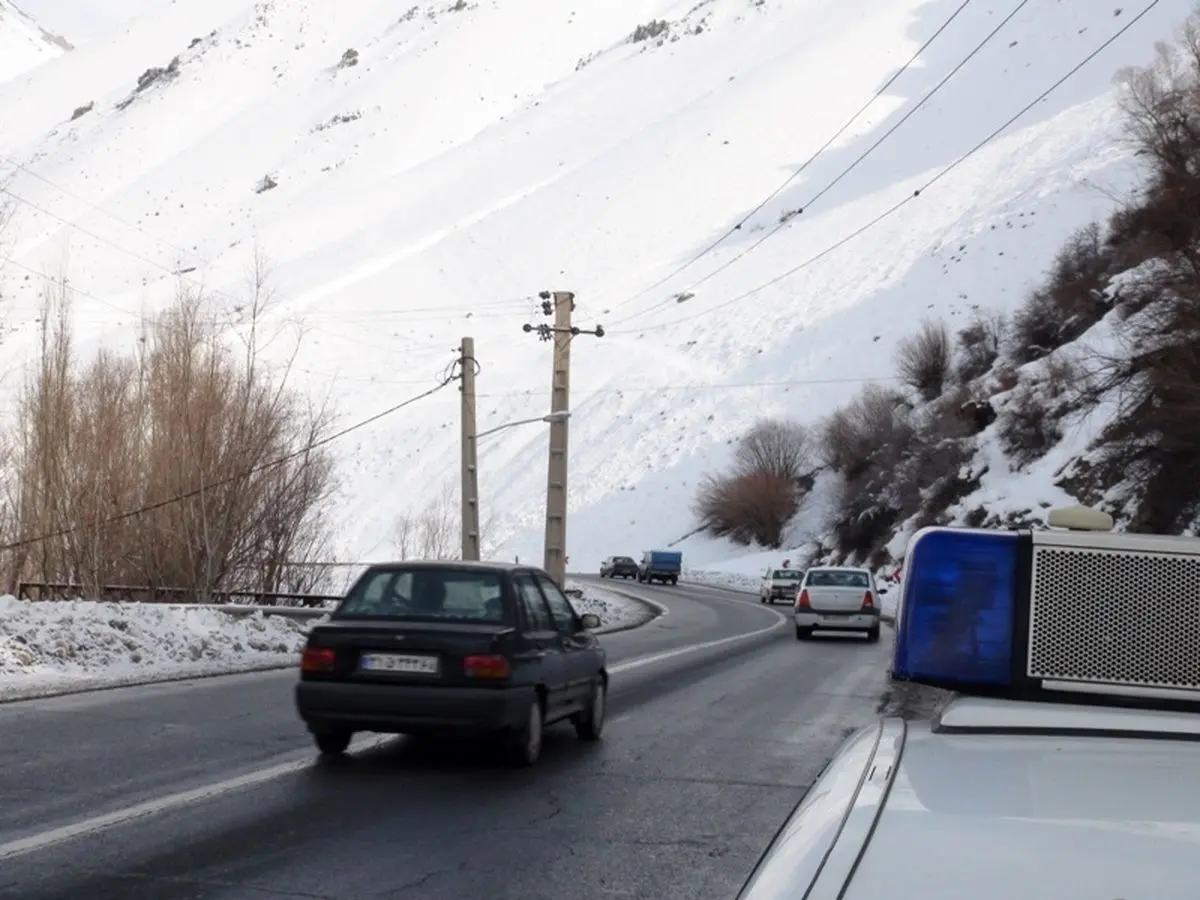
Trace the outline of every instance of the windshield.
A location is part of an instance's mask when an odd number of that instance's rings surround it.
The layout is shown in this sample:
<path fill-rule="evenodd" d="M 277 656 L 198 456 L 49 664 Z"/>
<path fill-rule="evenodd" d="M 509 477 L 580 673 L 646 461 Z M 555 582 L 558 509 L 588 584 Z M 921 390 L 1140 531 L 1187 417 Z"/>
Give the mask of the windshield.
<path fill-rule="evenodd" d="M 858 588 L 866 589 L 870 586 L 868 574 L 864 571 L 850 570 L 811 570 L 808 574 L 807 585 L 814 586 Z"/>
<path fill-rule="evenodd" d="M 614 563 L 627 564 L 631 564 L 634 562 L 631 557 L 624 556 L 614 557 Z"/>
<path fill-rule="evenodd" d="M 400 568 L 369 571 L 360 578 L 334 613 L 332 617 L 382 618 L 406 620 L 503 623 L 506 619 L 499 573 L 448 568 Z"/>
<path fill-rule="evenodd" d="M 799 570 L 787 569 L 773 570 L 771 577 L 775 580 L 798 581 L 802 574 Z"/>

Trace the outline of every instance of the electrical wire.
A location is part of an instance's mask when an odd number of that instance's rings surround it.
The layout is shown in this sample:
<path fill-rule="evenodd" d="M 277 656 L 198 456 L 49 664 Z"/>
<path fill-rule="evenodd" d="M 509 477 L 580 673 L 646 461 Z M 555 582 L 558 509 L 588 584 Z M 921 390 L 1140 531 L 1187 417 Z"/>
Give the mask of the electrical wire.
<path fill-rule="evenodd" d="M 455 366 L 460 364 L 461 360 L 454 360 L 446 369 L 441 380 L 433 387 L 371 416 L 277 458 L 249 468 L 241 472 L 214 482 L 135 509 L 112 515 L 95 522 L 67 527 L 32 537 L 0 545 L 0 551 L 9 551 L 70 535 L 87 528 L 111 524 L 140 516 L 201 495 L 208 491 L 235 483 L 258 473 L 292 461 L 391 415 L 442 390 L 459 377 L 454 371 Z"/>
<path fill-rule="evenodd" d="M 822 379 L 801 379 L 732 383 L 702 383 L 629 387 L 609 387 L 587 390 L 579 389 L 579 393 L 586 396 L 632 393 L 650 393 L 676 391 L 697 392 L 708 390 L 761 388 L 766 387 L 817 386 L 843 384 L 860 384 L 887 381 L 900 381 L 899 376 L 887 376 Z M 544 392 L 532 389 L 524 391 L 485 393 L 478 393 L 476 398 L 495 398 L 536 395 Z"/>
<path fill-rule="evenodd" d="M 703 317 L 753 296 L 814 264 L 890 217 L 916 199 L 993 141 L 1013 124 L 1048 97 L 1129 30 L 1159 4 L 1162 0 L 1152 0 L 1140 12 L 1055 82 L 987 136 L 911 193 L 866 223 L 803 262 L 756 286 L 705 310 L 664 323 L 630 331 L 608 331 L 611 336 L 625 336 L 638 335 L 676 326 L 681 323 Z"/>
<path fill-rule="evenodd" d="M 1026 7 L 1031 0 L 1022 0 L 996 25 L 992 28 L 976 46 L 895 123 L 884 132 L 840 173 L 806 203 L 799 208 L 797 215 L 801 214 L 835 187 L 882 145 L 885 141 L 919 111 L 975 57 L 982 51 L 1007 24 Z M 789 225 L 795 217 L 788 217 L 783 219 L 747 247 L 685 289 L 684 293 L 690 293 L 739 261 Z M 631 315 L 615 321 L 610 325 L 619 325 L 652 313 L 674 302 L 675 298 L 671 297 Z"/>
<path fill-rule="evenodd" d="M 794 172 L 781 182 L 778 186 L 717 239 L 669 273 L 613 307 L 610 311 L 622 308 L 672 279 L 706 256 L 743 228 L 746 223 L 791 184 L 844 134 L 869 108 L 882 99 L 895 82 L 906 72 L 967 7 L 973 0 L 964 1 L 949 15 L 935 31 L 911 56 L 868 100 Z"/>

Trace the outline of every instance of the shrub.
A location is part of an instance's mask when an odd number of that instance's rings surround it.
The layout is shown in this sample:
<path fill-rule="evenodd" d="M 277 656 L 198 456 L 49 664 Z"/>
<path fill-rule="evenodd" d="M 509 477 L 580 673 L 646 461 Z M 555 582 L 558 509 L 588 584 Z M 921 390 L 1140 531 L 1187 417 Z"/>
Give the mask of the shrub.
<path fill-rule="evenodd" d="M 987 315 L 977 312 L 970 323 L 958 332 L 958 342 L 959 352 L 955 374 L 960 381 L 965 383 L 981 377 L 989 372 L 1000 355 L 1007 328 L 1005 319 L 999 315 Z"/>
<path fill-rule="evenodd" d="M 778 548 L 782 543 L 783 531 L 799 509 L 799 489 L 796 483 L 769 471 L 757 471 L 716 477 L 708 476 L 702 482 L 696 503 L 696 510 L 707 532 L 713 536 L 727 537 L 743 545 L 754 543 L 765 547 Z"/>
<path fill-rule="evenodd" d="M 1111 260 L 1110 250 L 1102 239 L 1099 225 L 1092 223 L 1074 232 L 1056 256 L 1046 283 L 1030 295 L 1014 316 L 1012 356 L 1016 361 L 1024 363 L 1039 359 L 1079 337 L 1106 314 L 1108 306 L 1102 291 L 1110 270 Z"/>
<path fill-rule="evenodd" d="M 941 395 L 950 373 L 952 358 L 952 341 L 943 323 L 925 322 L 916 334 L 904 339 L 899 345 L 897 357 L 898 372 L 903 382 L 916 391 L 923 401 L 929 402 Z"/>
<path fill-rule="evenodd" d="M 830 528 L 835 538 L 835 549 L 840 556 L 875 562 L 882 558 L 883 548 L 901 522 L 927 508 L 962 493 L 960 471 L 971 453 L 970 430 L 952 395 L 915 412 L 897 392 L 869 385 L 850 403 L 830 416 L 822 433 L 822 445 L 828 466 L 842 475 L 840 490 L 831 512 Z"/>
<path fill-rule="evenodd" d="M 828 418 L 821 430 L 820 447 L 823 460 L 829 467 L 849 480 L 855 480 L 865 474 L 880 454 L 886 454 L 890 448 L 901 446 L 907 443 L 909 432 L 906 401 L 903 395 L 893 390 L 868 384 L 856 398 Z"/>
<path fill-rule="evenodd" d="M 694 503 L 694 510 L 704 530 L 711 535 L 729 538 L 744 545 L 752 543 L 774 548 L 781 546 L 785 527 L 798 511 L 804 495 L 812 486 L 812 456 L 807 433 L 800 425 L 772 420 L 760 420 L 738 441 L 731 470 L 727 473 L 704 477 Z"/>

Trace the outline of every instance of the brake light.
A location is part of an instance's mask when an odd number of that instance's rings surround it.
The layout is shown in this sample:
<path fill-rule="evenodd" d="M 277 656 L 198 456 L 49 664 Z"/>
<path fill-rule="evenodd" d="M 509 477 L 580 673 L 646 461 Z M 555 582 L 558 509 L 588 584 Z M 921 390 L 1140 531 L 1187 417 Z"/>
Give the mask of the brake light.
<path fill-rule="evenodd" d="M 336 654 L 334 650 L 328 648 L 310 647 L 303 650 L 301 661 L 301 672 L 333 672 L 336 660 Z"/>
<path fill-rule="evenodd" d="M 511 676 L 511 666 L 508 659 L 504 655 L 490 654 L 488 655 L 474 655 L 466 657 L 464 661 L 464 673 L 469 677 L 488 679 L 505 679 Z"/>
<path fill-rule="evenodd" d="M 868 590 L 864 595 L 862 606 L 863 610 L 869 610 L 874 608 L 874 601 L 872 593 Z"/>
<path fill-rule="evenodd" d="M 796 608 L 811 608 L 810 601 L 807 589 L 802 589 L 800 592 L 796 602 Z"/>

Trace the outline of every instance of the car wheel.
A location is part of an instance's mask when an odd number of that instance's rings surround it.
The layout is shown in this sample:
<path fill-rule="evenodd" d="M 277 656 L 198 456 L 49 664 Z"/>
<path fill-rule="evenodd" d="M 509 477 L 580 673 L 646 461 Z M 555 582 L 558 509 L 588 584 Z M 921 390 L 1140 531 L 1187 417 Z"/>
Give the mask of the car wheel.
<path fill-rule="evenodd" d="M 879 641 L 880 635 L 880 630 L 879 626 L 875 626 L 867 632 L 867 640 L 871 643 L 875 643 Z"/>
<path fill-rule="evenodd" d="M 544 713 L 540 698 L 536 697 L 529 704 L 525 722 L 513 736 L 510 745 L 511 760 L 517 767 L 526 767 L 534 765 L 540 758 L 542 747 L 544 727 Z"/>
<path fill-rule="evenodd" d="M 812 634 L 812 628 L 806 628 L 796 625 L 795 631 L 796 639 L 801 641 L 811 638 Z"/>
<path fill-rule="evenodd" d="M 314 739 L 320 753 L 329 756 L 339 756 L 347 750 L 352 738 L 352 732 L 344 730 L 320 731 L 314 734 Z"/>
<path fill-rule="evenodd" d="M 606 685 L 603 678 L 597 678 L 593 688 L 592 696 L 587 708 L 583 712 L 576 715 L 573 722 L 577 736 L 580 740 L 589 741 L 596 741 L 600 739 L 604 724 L 606 711 Z"/>

